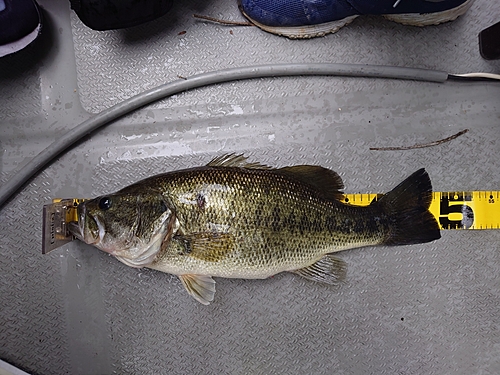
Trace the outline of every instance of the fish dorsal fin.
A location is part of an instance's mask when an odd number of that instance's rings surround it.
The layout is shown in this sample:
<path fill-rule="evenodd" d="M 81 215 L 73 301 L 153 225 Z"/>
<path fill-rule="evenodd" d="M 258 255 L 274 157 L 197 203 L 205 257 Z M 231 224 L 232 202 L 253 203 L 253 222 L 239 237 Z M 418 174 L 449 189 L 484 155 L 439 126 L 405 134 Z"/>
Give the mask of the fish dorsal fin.
<path fill-rule="evenodd" d="M 239 167 L 249 169 L 256 169 L 273 170 L 289 177 L 293 178 L 313 187 L 322 193 L 326 198 L 340 200 L 343 198 L 343 193 L 340 191 L 345 187 L 341 178 L 336 172 L 320 166 L 306 165 L 290 166 L 277 169 L 258 163 L 251 163 L 247 162 L 247 158 L 242 154 L 236 154 L 232 153 L 219 156 L 210 161 L 206 166 L 215 167 Z"/>
<path fill-rule="evenodd" d="M 309 280 L 333 285 L 337 284 L 345 278 L 347 267 L 346 263 L 342 260 L 332 255 L 327 254 L 318 261 L 307 267 L 296 270 L 292 272 L 297 274 Z"/>
<path fill-rule="evenodd" d="M 179 278 L 187 291 L 191 296 L 204 305 L 209 305 L 211 301 L 213 301 L 216 289 L 215 288 L 215 282 L 211 276 L 205 275 L 199 275 L 185 274 L 183 275 L 179 275 Z"/>
<path fill-rule="evenodd" d="M 270 167 L 256 162 L 252 163 L 247 162 L 247 158 L 242 154 L 236 154 L 232 153 L 230 154 L 226 154 L 219 156 L 215 158 L 207 164 L 207 166 L 216 167 L 240 167 L 250 169 L 273 169 Z"/>
<path fill-rule="evenodd" d="M 342 179 L 337 173 L 329 169 L 320 166 L 302 165 L 292 166 L 277 169 L 278 172 L 293 178 L 313 187 L 321 192 L 326 198 L 330 199 L 341 200 L 343 196 L 342 190 L 344 186 Z"/>

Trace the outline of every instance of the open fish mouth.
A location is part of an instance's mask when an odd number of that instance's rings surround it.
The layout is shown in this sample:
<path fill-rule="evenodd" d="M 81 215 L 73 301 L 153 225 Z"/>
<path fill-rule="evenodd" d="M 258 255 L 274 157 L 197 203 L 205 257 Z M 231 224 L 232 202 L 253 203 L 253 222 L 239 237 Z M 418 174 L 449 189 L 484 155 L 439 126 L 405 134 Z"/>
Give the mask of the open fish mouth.
<path fill-rule="evenodd" d="M 77 209 L 78 213 L 78 221 L 73 221 L 68 223 L 68 230 L 76 237 L 80 240 L 84 242 L 86 242 L 84 237 L 85 215 L 85 206 L 82 204 L 80 204 Z"/>
<path fill-rule="evenodd" d="M 73 221 L 68 223 L 68 230 L 78 239 L 88 244 L 93 245 L 100 241 L 104 234 L 104 229 L 102 225 L 94 218 L 86 214 L 86 210 L 84 205 L 80 204 L 78 208 L 78 221 Z M 89 219 L 94 221 L 95 226 L 99 229 L 99 235 L 94 237 L 93 232 L 89 230 L 85 231 L 86 225 L 86 220 L 90 220 Z M 88 224 L 86 228 L 88 229 Z"/>
<path fill-rule="evenodd" d="M 83 237 L 84 237 L 82 229 L 78 221 L 73 221 L 68 223 L 68 229 L 70 232 L 72 234 L 78 239 L 84 242 L 85 242 Z"/>

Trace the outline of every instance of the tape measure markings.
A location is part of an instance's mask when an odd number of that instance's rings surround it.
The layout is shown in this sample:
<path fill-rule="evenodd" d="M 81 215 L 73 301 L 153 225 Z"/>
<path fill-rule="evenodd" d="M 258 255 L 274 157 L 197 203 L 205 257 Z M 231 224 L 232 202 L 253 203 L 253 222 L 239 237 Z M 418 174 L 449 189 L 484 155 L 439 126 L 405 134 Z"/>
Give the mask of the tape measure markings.
<path fill-rule="evenodd" d="M 431 204 L 429 209 L 439 223 L 442 229 L 500 229 L 500 191 L 461 191 L 457 192 L 433 192 Z M 365 206 L 370 204 L 373 199 L 377 199 L 382 194 L 345 194 L 344 202 L 355 205 Z"/>
<path fill-rule="evenodd" d="M 442 229 L 500 229 L 500 191 L 461 191 L 457 192 L 433 192 L 431 204 L 429 209 L 439 223 Z M 378 199 L 383 194 L 367 193 L 360 193 L 356 194 L 344 194 L 344 202 L 353 205 L 366 206 L 370 204 L 374 199 Z M 68 205 L 73 208 L 66 211 L 66 221 L 78 220 L 75 207 L 84 200 L 82 199 L 72 199 Z M 52 203 L 61 202 L 61 199 L 54 199 Z"/>

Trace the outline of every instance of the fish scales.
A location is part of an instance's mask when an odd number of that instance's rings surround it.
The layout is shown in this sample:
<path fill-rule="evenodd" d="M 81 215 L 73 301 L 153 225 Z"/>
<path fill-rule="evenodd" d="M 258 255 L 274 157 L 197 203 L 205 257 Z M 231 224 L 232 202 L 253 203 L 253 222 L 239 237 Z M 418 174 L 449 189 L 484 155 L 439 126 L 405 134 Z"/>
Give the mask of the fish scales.
<path fill-rule="evenodd" d="M 226 155 L 215 159 L 206 166 L 167 173 L 151 177 L 127 187 L 115 193 L 84 202 L 78 206 L 79 221 L 70 223 L 70 230 L 80 239 L 116 256 L 121 262 L 134 267 L 146 267 L 178 275 L 186 290 L 201 303 L 207 304 L 214 299 L 215 287 L 212 277 L 247 278 L 265 278 L 284 271 L 290 271 L 311 280 L 333 284 L 345 277 L 345 263 L 330 253 L 368 245 L 402 245 L 428 242 L 440 238 L 438 223 L 429 211 L 432 189 L 429 177 L 423 168 L 416 172 L 391 191 L 366 207 L 349 205 L 341 201 L 342 180 L 335 172 L 318 166 L 297 166 L 274 169 L 255 163 L 248 163 L 242 155 Z"/>
<path fill-rule="evenodd" d="M 310 186 L 273 171 L 220 167 L 205 167 L 199 169 L 157 177 L 147 182 L 154 186 L 161 186 L 168 202 L 176 208 L 176 215 L 184 234 L 211 232 L 229 234 L 220 241 L 233 249 L 220 252 L 220 258 L 210 254 L 210 260 L 185 253 L 179 256 L 177 251 L 160 254 L 151 268 L 169 270 L 175 262 L 179 270 L 194 267 L 187 272 L 196 273 L 208 271 L 212 276 L 251 278 L 264 278 L 279 272 L 296 269 L 298 264 L 311 264 L 324 254 L 359 246 L 381 243 L 386 235 L 388 223 L 383 217 L 377 222 L 373 207 L 354 207 L 323 197 Z"/>

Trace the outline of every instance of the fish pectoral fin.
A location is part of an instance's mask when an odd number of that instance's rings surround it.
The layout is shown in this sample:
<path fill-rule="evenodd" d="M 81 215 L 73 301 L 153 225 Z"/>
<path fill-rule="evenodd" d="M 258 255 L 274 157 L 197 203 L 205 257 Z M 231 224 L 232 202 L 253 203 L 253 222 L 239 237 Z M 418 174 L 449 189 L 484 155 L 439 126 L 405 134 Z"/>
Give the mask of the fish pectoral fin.
<path fill-rule="evenodd" d="M 292 271 L 290 271 L 312 281 L 320 282 L 333 285 L 337 284 L 345 278 L 347 269 L 347 264 L 342 260 L 332 255 L 327 254 L 318 261 L 307 267 Z"/>
<path fill-rule="evenodd" d="M 284 167 L 277 170 L 278 172 L 300 181 L 308 185 L 313 187 L 322 193 L 326 199 L 340 200 L 343 198 L 343 194 L 341 190 L 345 187 L 340 176 L 335 172 L 329 169 L 320 166 L 302 165 L 298 165 L 296 166 Z"/>
<path fill-rule="evenodd" d="M 234 249 L 234 238 L 232 234 L 226 233 L 201 232 L 180 236 L 175 236 L 174 238 L 184 245 L 185 252 L 183 254 L 202 261 L 215 262 L 220 261 L 228 256 Z"/>
<path fill-rule="evenodd" d="M 185 275 L 179 275 L 179 278 L 187 291 L 191 296 L 204 305 L 209 305 L 211 301 L 213 301 L 216 289 L 215 288 L 215 282 L 211 276 L 201 275 L 183 274 Z"/>

